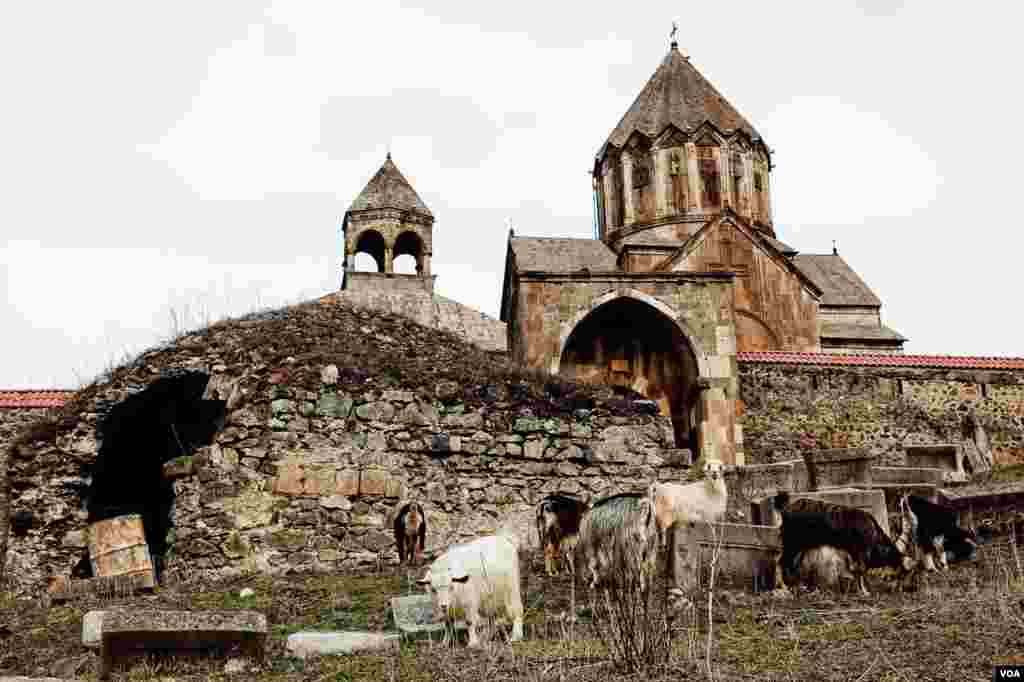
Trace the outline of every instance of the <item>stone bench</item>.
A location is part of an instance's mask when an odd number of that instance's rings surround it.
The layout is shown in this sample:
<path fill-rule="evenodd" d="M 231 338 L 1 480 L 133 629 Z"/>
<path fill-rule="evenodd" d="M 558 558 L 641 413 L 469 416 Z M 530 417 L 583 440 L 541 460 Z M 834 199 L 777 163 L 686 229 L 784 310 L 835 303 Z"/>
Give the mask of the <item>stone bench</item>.
<path fill-rule="evenodd" d="M 174 653 L 237 649 L 241 655 L 256 658 L 262 658 L 268 630 L 266 617 L 256 611 L 110 611 L 105 614 L 102 621 L 100 679 L 108 679 L 116 659 L 154 653 Z"/>

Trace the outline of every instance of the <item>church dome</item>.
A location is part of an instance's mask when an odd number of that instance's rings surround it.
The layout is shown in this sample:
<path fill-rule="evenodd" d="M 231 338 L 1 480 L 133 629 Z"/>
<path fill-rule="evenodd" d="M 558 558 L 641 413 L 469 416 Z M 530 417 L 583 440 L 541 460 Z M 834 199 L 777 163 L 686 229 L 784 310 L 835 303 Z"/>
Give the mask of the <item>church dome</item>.
<path fill-rule="evenodd" d="M 598 235 L 618 252 L 624 239 L 656 246 L 663 251 L 670 245 L 686 239 L 710 219 L 728 210 L 773 237 L 769 193 L 770 153 L 759 133 L 680 52 L 673 41 L 670 50 L 596 155 L 593 172 Z M 649 258 L 659 259 L 653 251 Z"/>
<path fill-rule="evenodd" d="M 650 138 L 658 137 L 670 124 L 683 131 L 695 130 L 703 123 L 709 123 L 726 136 L 741 130 L 752 140 L 761 140 L 757 131 L 682 54 L 674 43 L 669 52 L 621 120 L 609 136 L 602 151 L 610 145 L 622 149 L 633 132 L 639 132 Z"/>

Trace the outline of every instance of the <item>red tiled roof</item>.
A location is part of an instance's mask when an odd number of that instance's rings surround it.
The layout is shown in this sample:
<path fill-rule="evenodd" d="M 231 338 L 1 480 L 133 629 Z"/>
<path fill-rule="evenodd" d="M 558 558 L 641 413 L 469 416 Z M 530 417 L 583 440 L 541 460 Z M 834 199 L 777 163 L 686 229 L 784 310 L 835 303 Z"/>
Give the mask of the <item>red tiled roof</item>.
<path fill-rule="evenodd" d="M 793 364 L 849 366 L 912 367 L 962 369 L 996 369 L 1011 370 L 1024 369 L 1024 357 L 997 357 L 889 354 L 840 354 L 805 352 L 762 351 L 760 352 L 737 352 L 737 361 L 742 362 L 769 364 Z"/>
<path fill-rule="evenodd" d="M 76 392 L 69 390 L 45 389 L 16 389 L 12 390 L 0 390 L 0 408 L 43 408 L 60 407 Z"/>

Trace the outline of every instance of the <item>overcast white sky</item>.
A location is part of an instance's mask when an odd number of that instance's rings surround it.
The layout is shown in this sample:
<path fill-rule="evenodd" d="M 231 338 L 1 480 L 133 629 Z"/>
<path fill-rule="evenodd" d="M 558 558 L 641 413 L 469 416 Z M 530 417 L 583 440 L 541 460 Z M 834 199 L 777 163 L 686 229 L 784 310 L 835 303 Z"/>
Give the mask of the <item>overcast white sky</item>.
<path fill-rule="evenodd" d="M 439 292 L 497 317 L 508 219 L 523 235 L 590 237 L 593 233 L 590 177 L 593 156 L 663 58 L 672 19 L 680 24 L 679 42 L 693 62 L 754 125 L 774 150 L 773 201 L 778 237 L 804 253 L 828 253 L 835 238 L 841 254 L 883 300 L 883 321 L 910 338 L 908 352 L 1024 356 L 1017 302 L 1022 245 L 1017 163 L 1024 150 L 1018 128 L 1022 113 L 1019 3 L 1001 1 L 964 3 L 920 1 L 556 3 L 268 2 L 5 2 L 0 11 L 0 93 L 0 249 L 7 291 L 0 301 L 0 387 L 75 387 L 130 352 L 152 345 L 173 330 L 172 311 L 186 323 L 306 299 L 338 288 L 341 251 L 336 222 L 390 151 L 436 217 L 433 264 Z"/>

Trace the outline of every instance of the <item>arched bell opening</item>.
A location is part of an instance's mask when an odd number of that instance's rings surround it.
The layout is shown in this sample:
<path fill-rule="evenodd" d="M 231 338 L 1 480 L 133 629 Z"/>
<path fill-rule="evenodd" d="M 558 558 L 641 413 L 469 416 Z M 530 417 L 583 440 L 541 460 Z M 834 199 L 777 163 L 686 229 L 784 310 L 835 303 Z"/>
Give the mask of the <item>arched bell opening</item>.
<path fill-rule="evenodd" d="M 415 232 L 403 232 L 396 240 L 394 246 L 394 258 L 393 271 L 397 273 L 423 275 L 423 242 Z"/>
<path fill-rule="evenodd" d="M 386 252 L 386 244 L 383 236 L 375 230 L 367 230 L 360 235 L 356 244 L 354 257 L 355 270 L 361 272 L 385 272 Z"/>
<path fill-rule="evenodd" d="M 671 419 L 675 448 L 689 448 L 697 458 L 700 440 L 699 427 L 702 422 L 697 385 L 699 371 L 695 355 L 689 342 L 676 322 L 654 307 L 637 299 L 621 297 L 600 305 L 580 321 L 569 335 L 560 359 L 559 373 L 572 380 L 591 383 L 602 383 L 629 388 L 656 402 L 661 415 Z"/>

